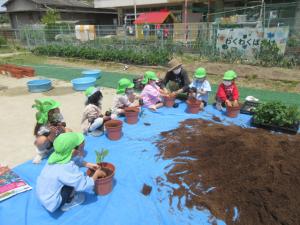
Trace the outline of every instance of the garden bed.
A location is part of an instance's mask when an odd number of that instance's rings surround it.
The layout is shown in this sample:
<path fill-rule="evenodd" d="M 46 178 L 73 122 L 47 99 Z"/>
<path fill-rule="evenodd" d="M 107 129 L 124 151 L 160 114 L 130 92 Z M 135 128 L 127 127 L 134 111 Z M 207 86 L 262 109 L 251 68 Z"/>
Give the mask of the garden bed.
<path fill-rule="evenodd" d="M 166 175 L 166 180 L 161 177 L 156 178 L 160 186 L 172 188 L 169 200 L 171 205 L 179 199 L 178 207 L 196 208 L 200 210 L 207 209 L 216 217 L 224 220 L 226 224 L 253 225 L 280 224 L 293 225 L 300 224 L 299 206 L 300 202 L 299 187 L 300 179 L 299 175 L 300 171 L 300 153 L 299 149 L 300 143 L 300 135 L 292 136 L 281 134 L 274 134 L 261 129 L 246 129 L 236 126 L 226 126 L 203 120 L 189 119 L 181 123 L 180 128 L 161 133 L 163 138 L 157 144 L 160 150 L 160 156 L 167 160 L 173 160 Z"/>
<path fill-rule="evenodd" d="M 172 55 L 171 52 L 164 48 L 155 45 L 147 46 L 136 46 L 135 48 L 125 47 L 120 47 L 112 45 L 105 45 L 97 47 L 92 47 L 85 45 L 75 46 L 77 45 L 69 45 L 51 44 L 47 45 L 39 46 L 33 49 L 32 52 L 37 55 L 42 55 L 63 57 L 72 58 L 88 59 L 106 61 L 113 61 L 117 62 L 138 64 L 153 65 L 165 65 L 170 59 Z"/>

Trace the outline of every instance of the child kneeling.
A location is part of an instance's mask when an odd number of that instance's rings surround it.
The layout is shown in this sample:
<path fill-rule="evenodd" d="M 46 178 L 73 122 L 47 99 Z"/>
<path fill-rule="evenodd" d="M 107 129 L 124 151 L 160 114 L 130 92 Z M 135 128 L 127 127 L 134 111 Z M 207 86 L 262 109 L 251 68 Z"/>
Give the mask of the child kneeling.
<path fill-rule="evenodd" d="M 206 71 L 205 69 L 200 67 L 200 68 L 197 69 L 194 74 L 194 78 L 192 82 L 189 86 L 189 98 L 194 98 L 200 101 L 201 101 L 200 109 L 202 110 L 207 104 L 208 102 L 209 96 L 209 92 L 211 92 L 211 88 L 210 84 L 206 78 Z"/>
<path fill-rule="evenodd" d="M 89 87 L 85 92 L 87 99 L 85 104 L 86 106 L 84 110 L 81 122 L 82 129 L 84 134 L 88 134 L 89 133 L 94 136 L 99 136 L 103 134 L 104 126 L 103 126 L 105 122 L 111 119 L 111 116 L 109 112 L 106 112 L 106 115 L 103 116 L 101 112 L 101 103 L 103 96 L 99 88 L 91 87 Z"/>
<path fill-rule="evenodd" d="M 239 97 L 239 92 L 237 87 L 234 81 L 235 80 L 237 76 L 235 72 L 232 70 L 230 70 L 224 73 L 223 82 L 219 85 L 216 96 L 216 108 L 221 111 L 222 107 L 230 106 L 229 107 L 235 106 L 234 107 L 240 106 L 239 105 L 238 101 Z"/>
<path fill-rule="evenodd" d="M 156 82 L 159 80 L 155 73 L 151 71 L 147 71 L 144 76 L 142 83 L 146 85 L 143 90 L 141 94 L 141 98 L 142 96 L 144 106 L 147 107 L 152 110 L 157 111 L 155 110 L 163 106 L 163 101 L 162 97 L 169 95 L 162 89 L 158 86 Z"/>
<path fill-rule="evenodd" d="M 49 153 L 53 151 L 53 141 L 58 135 L 62 133 L 72 131 L 67 128 L 62 115 L 59 108 L 60 103 L 50 98 L 43 98 L 35 100 L 35 105 L 31 106 L 39 111 L 36 114 L 36 120 L 37 122 L 34 129 L 34 134 L 36 138 L 34 144 L 37 148 L 36 150 L 37 154 L 33 160 L 33 163 L 40 163 L 43 158 L 47 157 Z"/>
<path fill-rule="evenodd" d="M 139 96 L 136 93 L 135 94 L 133 89 L 134 85 L 130 80 L 126 78 L 119 79 L 117 91 L 117 95 L 114 101 L 113 108 L 113 113 L 119 116 L 123 116 L 125 112 L 124 109 L 127 107 L 136 107 L 140 106 Z"/>
<path fill-rule="evenodd" d="M 36 190 L 37 192 L 37 196 L 41 203 L 48 211 L 53 212 L 60 208 L 63 211 L 67 211 L 71 208 L 84 202 L 85 198 L 84 193 L 77 193 L 93 188 L 95 181 L 98 177 L 103 177 L 107 174 L 100 170 L 98 165 L 96 164 L 85 162 L 81 159 L 75 161 L 75 156 L 81 155 L 84 147 L 84 136 L 80 133 L 69 132 L 59 135 L 55 140 L 53 144 L 54 146 L 54 151 L 50 156 L 47 163 L 41 172 L 37 180 Z M 96 170 L 95 174 L 91 177 L 84 175 L 84 173 L 80 171 L 79 166 L 84 166 L 88 168 Z"/>

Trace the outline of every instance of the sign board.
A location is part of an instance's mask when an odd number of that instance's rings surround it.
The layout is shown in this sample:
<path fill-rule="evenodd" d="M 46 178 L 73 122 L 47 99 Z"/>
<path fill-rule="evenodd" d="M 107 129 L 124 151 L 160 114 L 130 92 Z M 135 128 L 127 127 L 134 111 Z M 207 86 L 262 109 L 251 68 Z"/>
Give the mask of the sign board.
<path fill-rule="evenodd" d="M 265 28 L 263 33 L 263 28 L 244 28 L 222 29 L 217 30 L 217 41 L 216 46 L 219 51 L 223 53 L 231 49 L 235 49 L 239 50 L 248 56 L 253 56 L 255 51 L 259 50 L 261 41 L 265 39 L 272 41 L 275 41 L 277 45 L 280 50 L 280 53 L 284 54 L 289 32 L 289 26 L 279 27 Z"/>

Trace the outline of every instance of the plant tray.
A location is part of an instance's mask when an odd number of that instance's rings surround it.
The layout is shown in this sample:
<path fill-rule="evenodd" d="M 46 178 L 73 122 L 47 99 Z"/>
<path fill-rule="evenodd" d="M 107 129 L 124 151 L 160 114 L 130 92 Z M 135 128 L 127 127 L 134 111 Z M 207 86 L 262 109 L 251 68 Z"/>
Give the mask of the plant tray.
<path fill-rule="evenodd" d="M 282 127 L 277 125 L 261 124 L 255 122 L 254 118 L 251 118 L 251 125 L 258 128 L 261 128 L 278 132 L 286 133 L 291 134 L 297 134 L 297 133 L 299 129 L 299 125 L 300 125 L 299 121 L 295 124 L 293 126 L 287 127 Z"/>
<path fill-rule="evenodd" d="M 254 114 L 253 109 L 255 109 L 260 103 L 257 102 L 245 101 L 240 110 L 240 113 L 245 114 L 252 115 Z"/>

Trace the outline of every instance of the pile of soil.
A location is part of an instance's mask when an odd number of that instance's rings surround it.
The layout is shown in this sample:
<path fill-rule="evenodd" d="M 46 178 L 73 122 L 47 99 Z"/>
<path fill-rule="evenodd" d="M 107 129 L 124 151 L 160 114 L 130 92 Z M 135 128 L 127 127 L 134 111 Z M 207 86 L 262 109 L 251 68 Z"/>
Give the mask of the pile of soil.
<path fill-rule="evenodd" d="M 167 182 L 161 178 L 157 179 L 158 184 L 170 187 L 169 183 L 178 184 L 169 197 L 171 203 L 174 196 L 180 199 L 185 196 L 185 206 L 189 208 L 195 207 L 200 210 L 206 208 L 216 217 L 223 220 L 228 224 L 251 225 L 300 225 L 300 135 L 291 136 L 280 134 L 274 134 L 261 129 L 247 129 L 236 126 L 226 126 L 203 120 L 190 119 L 181 123 L 180 128 L 162 133 L 163 139 L 156 143 L 160 150 L 160 155 L 165 159 L 173 159 L 173 166 L 167 174 Z M 177 206 L 181 207 L 181 200 Z"/>

